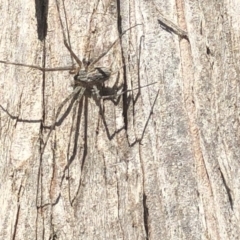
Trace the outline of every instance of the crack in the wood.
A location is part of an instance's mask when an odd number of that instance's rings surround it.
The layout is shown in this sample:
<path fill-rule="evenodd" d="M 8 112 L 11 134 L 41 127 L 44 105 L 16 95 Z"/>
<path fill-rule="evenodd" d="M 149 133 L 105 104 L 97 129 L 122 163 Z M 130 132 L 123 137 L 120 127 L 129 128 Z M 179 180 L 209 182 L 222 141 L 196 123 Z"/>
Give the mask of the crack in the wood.
<path fill-rule="evenodd" d="M 123 112 L 124 126 L 126 131 L 128 128 L 128 120 L 127 115 L 128 105 L 128 99 L 127 94 L 123 94 Z M 121 7 L 120 0 L 117 0 L 117 23 L 119 35 L 121 35 L 123 31 L 122 30 L 122 22 L 121 11 Z M 123 66 L 123 92 L 127 90 L 127 81 L 126 66 L 126 62 L 125 58 L 123 54 L 123 52 L 121 49 L 121 54 Z M 122 50 L 122 41 L 120 38 L 120 44 Z"/>
<path fill-rule="evenodd" d="M 150 238 L 149 237 L 149 230 L 148 226 L 149 220 L 149 212 L 147 204 L 147 197 L 145 193 L 143 193 L 143 202 L 144 218 L 144 224 L 146 235 L 146 239 Z"/>
<path fill-rule="evenodd" d="M 35 0 L 35 8 L 36 14 L 35 14 L 37 21 L 37 28 L 38 38 L 41 42 L 42 41 L 46 38 L 47 34 L 48 25 L 47 22 L 48 14 L 48 10 L 49 0 Z"/>
<path fill-rule="evenodd" d="M 122 236 L 124 240 L 124 233 L 120 219 L 119 212 L 120 214 L 120 204 L 119 203 L 120 199 L 119 186 L 118 181 L 117 183 L 117 193 L 118 199 L 117 203 L 118 205 L 118 213 L 119 225 L 122 232 Z"/>
<path fill-rule="evenodd" d="M 221 177 L 223 181 L 224 186 L 226 190 L 226 191 L 229 201 L 232 211 L 233 209 L 233 199 L 231 194 L 231 190 L 228 186 L 225 178 L 224 177 L 224 176 L 220 168 L 219 169 L 221 176 Z"/>
<path fill-rule="evenodd" d="M 17 201 L 18 206 L 16 216 L 14 227 L 14 230 L 12 240 L 15 240 L 16 238 L 17 227 L 19 218 L 20 208 L 20 197 L 22 186 L 22 184 L 21 184 L 18 192 Z"/>

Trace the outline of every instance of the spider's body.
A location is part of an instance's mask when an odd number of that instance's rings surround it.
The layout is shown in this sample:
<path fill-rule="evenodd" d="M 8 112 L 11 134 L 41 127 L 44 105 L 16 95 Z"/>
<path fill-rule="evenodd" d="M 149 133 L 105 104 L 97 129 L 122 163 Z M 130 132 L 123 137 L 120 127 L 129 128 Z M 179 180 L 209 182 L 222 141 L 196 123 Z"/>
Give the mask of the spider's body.
<path fill-rule="evenodd" d="M 96 67 L 91 71 L 87 72 L 86 70 L 79 70 L 79 72 L 74 76 L 74 80 L 75 86 L 80 86 L 82 87 L 91 90 L 89 89 L 97 88 L 97 89 L 101 88 L 104 82 L 110 78 L 111 72 L 109 68 L 101 67 Z"/>

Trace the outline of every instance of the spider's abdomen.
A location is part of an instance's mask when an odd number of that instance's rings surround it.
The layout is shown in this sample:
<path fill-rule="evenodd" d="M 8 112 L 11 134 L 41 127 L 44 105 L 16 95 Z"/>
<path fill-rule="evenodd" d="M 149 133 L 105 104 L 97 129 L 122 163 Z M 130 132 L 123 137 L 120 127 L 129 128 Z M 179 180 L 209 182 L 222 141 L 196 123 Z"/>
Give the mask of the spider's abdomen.
<path fill-rule="evenodd" d="M 111 71 L 107 68 L 101 67 L 103 68 L 96 68 L 92 71 L 87 74 L 89 75 L 87 75 L 89 80 L 94 81 L 98 81 L 99 83 L 99 81 L 103 82 L 109 79 L 110 75 L 111 75 Z"/>
<path fill-rule="evenodd" d="M 111 72 L 108 68 L 102 67 L 97 67 L 93 70 L 89 72 L 88 72 L 85 70 L 80 70 L 76 76 L 74 77 L 75 83 L 76 85 L 80 85 L 87 88 L 91 88 L 94 85 L 102 85 L 102 83 L 110 78 Z"/>

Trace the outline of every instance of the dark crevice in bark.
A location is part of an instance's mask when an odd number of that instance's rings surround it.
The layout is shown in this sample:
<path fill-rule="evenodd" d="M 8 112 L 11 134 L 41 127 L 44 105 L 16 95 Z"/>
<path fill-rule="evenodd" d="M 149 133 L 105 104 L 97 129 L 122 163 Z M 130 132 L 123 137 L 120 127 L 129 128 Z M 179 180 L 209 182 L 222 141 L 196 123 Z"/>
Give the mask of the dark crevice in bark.
<path fill-rule="evenodd" d="M 48 11 L 48 7 L 49 1 L 47 0 L 35 0 L 35 8 L 36 14 L 35 14 L 37 21 L 37 27 L 38 39 L 41 41 L 45 40 L 45 39 L 47 35 L 48 23 L 47 25 Z"/>
<path fill-rule="evenodd" d="M 231 193 L 231 190 L 228 186 L 225 179 L 223 174 L 220 168 L 219 167 L 220 172 L 223 182 L 225 188 L 227 193 L 230 205 L 232 210 L 233 210 L 233 201 Z"/>
<path fill-rule="evenodd" d="M 145 193 L 143 193 L 143 202 L 144 218 L 144 224 L 146 235 L 146 239 L 150 238 L 149 237 L 149 230 L 148 226 L 149 218 L 148 220 L 149 215 L 149 211 L 147 205 L 147 197 Z"/>
<path fill-rule="evenodd" d="M 14 226 L 14 230 L 12 240 L 15 240 L 16 238 L 17 227 L 19 219 L 20 207 L 20 197 L 22 186 L 23 185 L 21 185 L 18 192 L 17 203 L 18 205 L 16 217 Z"/>
<path fill-rule="evenodd" d="M 124 125 L 126 131 L 128 128 L 127 112 L 128 106 L 128 98 L 126 93 L 123 94 L 123 111 Z M 121 7 L 120 0 L 117 0 L 117 23 L 119 36 L 121 35 L 123 31 L 122 30 L 122 22 L 121 11 Z M 121 54 L 123 66 L 123 92 L 125 92 L 127 89 L 127 84 L 126 67 L 126 62 L 122 49 Z M 120 40 L 121 50 L 122 48 L 122 39 L 120 39 Z"/>
<path fill-rule="evenodd" d="M 45 109 L 45 97 L 46 79 L 46 75 L 44 70 L 42 72 L 42 117 L 40 127 L 40 151 L 41 155 L 40 160 L 40 164 L 42 161 L 42 156 L 44 148 L 43 134 L 44 128 L 45 116 L 46 118 Z M 43 70 L 45 68 L 46 64 L 46 47 L 45 49 L 46 44 L 44 40 L 43 42 L 43 46 L 42 59 L 42 66 Z"/>

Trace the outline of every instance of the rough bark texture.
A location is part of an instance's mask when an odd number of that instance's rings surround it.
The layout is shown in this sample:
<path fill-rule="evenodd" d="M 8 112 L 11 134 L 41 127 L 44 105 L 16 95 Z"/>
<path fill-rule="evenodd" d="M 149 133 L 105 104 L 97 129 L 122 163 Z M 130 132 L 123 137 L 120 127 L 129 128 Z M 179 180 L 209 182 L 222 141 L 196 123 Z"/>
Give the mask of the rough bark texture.
<path fill-rule="evenodd" d="M 239 13 L 240 5 L 238 0 L 228 1 L 210 0 L 153 0 L 148 1 L 126 0 L 67 0 L 65 6 L 72 49 L 76 52 L 80 59 L 97 57 L 111 45 L 126 28 L 140 24 L 128 31 L 106 56 L 99 61 L 98 66 L 111 67 L 113 74 L 105 86 L 110 92 L 121 87 L 125 90 L 157 82 L 151 86 L 123 94 L 115 102 L 108 99 L 99 101 L 86 97 L 72 100 L 64 107 L 44 150 L 44 145 L 58 107 L 71 92 L 72 76 L 67 72 L 42 72 L 35 69 L 0 63 L 0 142 L 0 193 L 0 239 L 196 239 L 237 239 L 240 234 L 239 225 L 240 203 L 239 160 L 239 44 L 240 26 Z M 63 43 L 63 36 L 55 1 L 6 1 L 0 0 L 1 19 L 0 60 L 50 67 L 68 66 L 72 64 L 70 55 Z M 188 33 L 188 37 L 181 37 L 181 33 L 161 23 L 164 17 Z M 64 21 L 64 8 L 61 2 L 60 15 Z M 66 23 L 63 30 L 67 34 Z"/>

